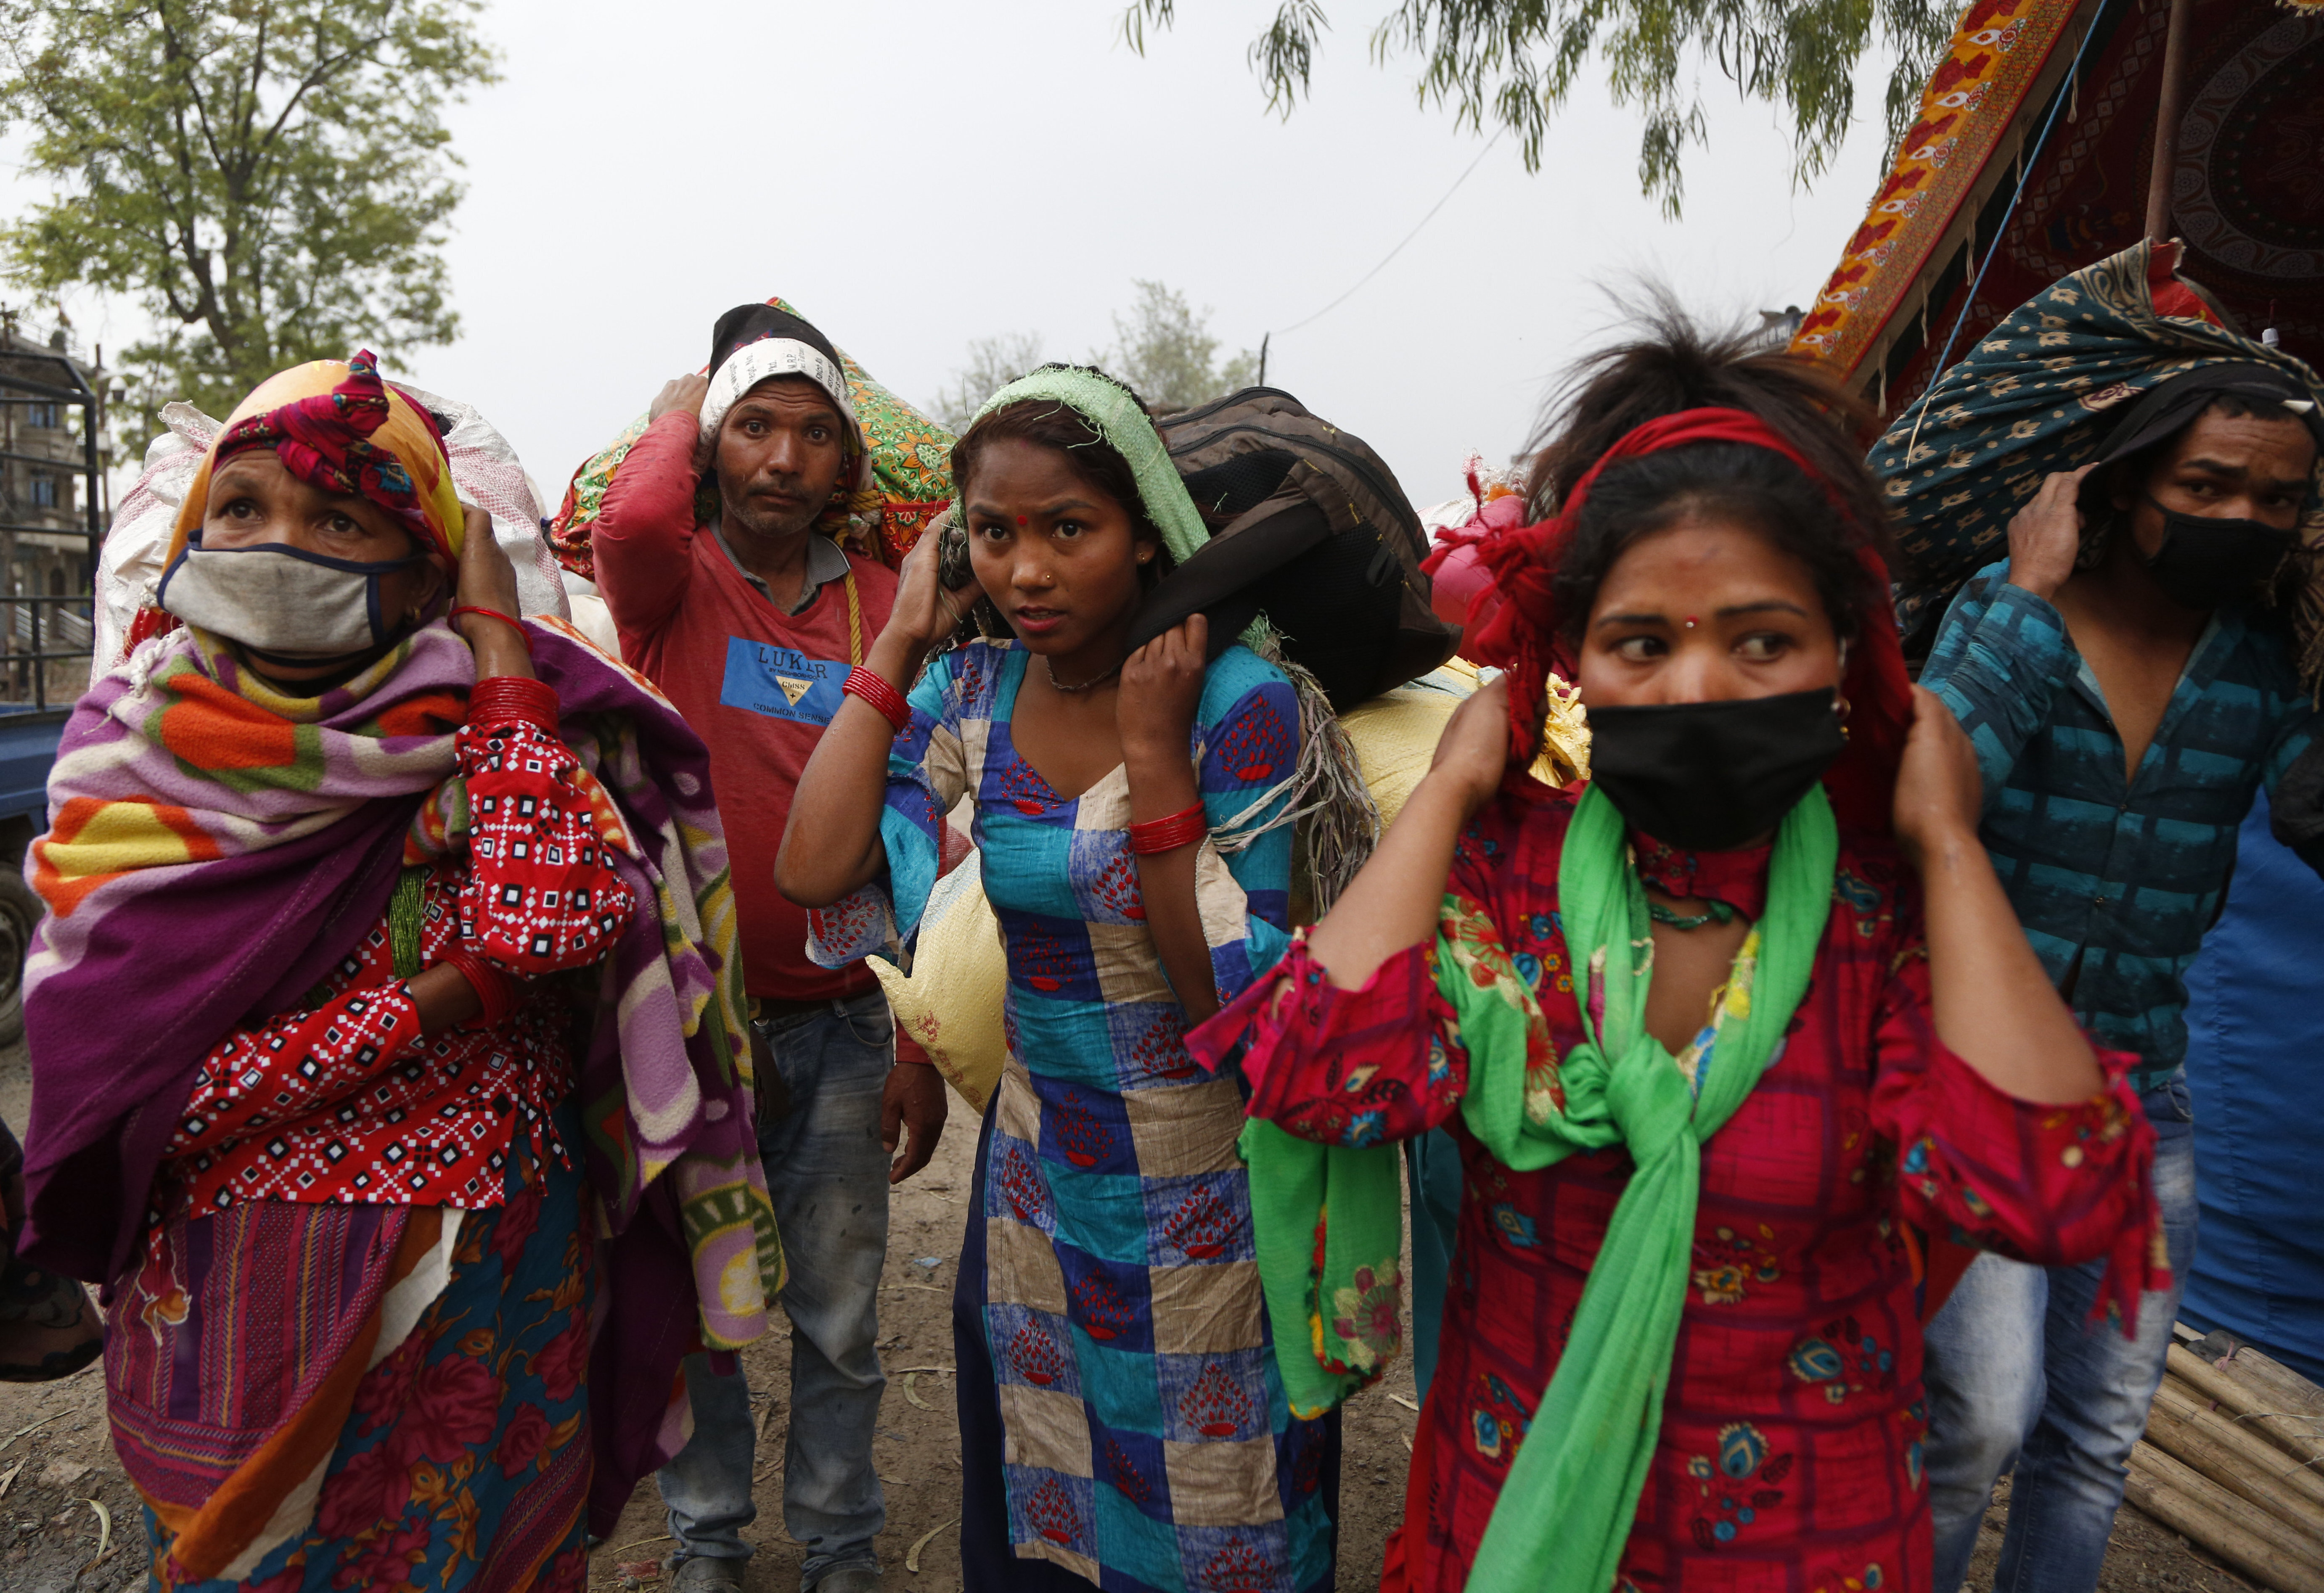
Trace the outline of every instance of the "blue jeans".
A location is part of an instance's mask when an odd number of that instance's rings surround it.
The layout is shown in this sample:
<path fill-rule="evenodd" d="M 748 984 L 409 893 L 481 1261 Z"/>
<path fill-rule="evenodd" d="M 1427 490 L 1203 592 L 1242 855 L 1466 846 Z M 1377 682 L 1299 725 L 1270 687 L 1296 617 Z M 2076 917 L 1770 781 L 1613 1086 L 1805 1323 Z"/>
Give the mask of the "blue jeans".
<path fill-rule="evenodd" d="M 1440 1127 L 1406 1143 L 1412 1254 L 1412 1363 L 1419 1398 L 1425 1402 L 1431 1386 L 1441 1343 L 1443 1308 L 1457 1234 L 1464 1174 L 1458 1143 L 1446 1129 Z"/>
<path fill-rule="evenodd" d="M 808 1552 L 801 1571 L 805 1588 L 836 1569 L 879 1564 L 872 1544 L 887 1520 L 872 1451 L 885 1379 L 877 1358 L 877 1294 L 887 1243 L 890 1156 L 880 1143 L 883 1091 L 894 1058 L 893 1023 L 882 995 L 877 991 L 760 1025 L 790 1099 L 787 1115 L 760 1128 L 759 1141 L 789 1273 L 781 1301 L 792 1322 L 791 1395 L 784 1467 L 785 1525 Z M 744 1559 L 753 1552 L 740 1534 L 756 1517 L 752 1498 L 756 1433 L 744 1375 L 715 1376 L 699 1356 L 687 1365 L 694 1431 L 687 1447 L 657 1475 L 679 1560 L 695 1556 Z"/>
<path fill-rule="evenodd" d="M 2147 1090 L 2141 1099 L 2156 1134 L 2153 1182 L 2163 1220 L 2175 1285 L 2142 1296 L 2135 1340 L 2107 1323 L 2088 1321 L 2105 1267 L 2102 1262 L 2074 1268 L 2042 1268 L 1988 1255 L 1978 1257 L 1925 1333 L 1930 1428 L 1924 1452 L 1933 1519 L 1933 1593 L 1956 1593 L 1963 1582 L 1996 1478 L 2014 1466 L 2015 1478 L 1993 1593 L 2089 1593 L 2096 1588 L 2124 1487 L 2128 1454 L 2144 1432 L 2151 1402 L 2162 1378 L 2180 1294 L 2193 1261 L 2197 1220 L 2191 1111 L 2183 1075 Z"/>

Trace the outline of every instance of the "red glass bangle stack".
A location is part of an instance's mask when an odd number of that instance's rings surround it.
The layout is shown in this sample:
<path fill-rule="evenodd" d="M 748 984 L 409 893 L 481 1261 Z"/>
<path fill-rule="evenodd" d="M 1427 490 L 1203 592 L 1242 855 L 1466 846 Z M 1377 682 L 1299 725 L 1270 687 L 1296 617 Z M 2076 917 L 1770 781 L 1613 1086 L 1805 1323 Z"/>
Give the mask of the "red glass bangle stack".
<path fill-rule="evenodd" d="M 1155 855 L 1200 843 L 1209 833 L 1204 808 L 1199 802 L 1185 810 L 1160 819 L 1131 824 L 1128 828 L 1130 849 L 1134 855 Z"/>
<path fill-rule="evenodd" d="M 476 728 L 520 721 L 555 732 L 559 721 L 559 701 L 554 689 L 540 681 L 521 677 L 497 676 L 480 678 L 469 697 L 467 723 Z"/>
<path fill-rule="evenodd" d="M 512 1015 L 523 999 L 520 980 L 481 958 L 456 940 L 444 950 L 441 961 L 457 969 L 475 990 L 483 1010 L 475 1021 L 488 1028 L 496 1027 Z"/>
<path fill-rule="evenodd" d="M 904 731 L 910 723 L 910 712 L 905 698 L 889 681 L 861 665 L 852 668 L 843 687 L 844 693 L 860 698 L 880 712 L 898 732 Z"/>

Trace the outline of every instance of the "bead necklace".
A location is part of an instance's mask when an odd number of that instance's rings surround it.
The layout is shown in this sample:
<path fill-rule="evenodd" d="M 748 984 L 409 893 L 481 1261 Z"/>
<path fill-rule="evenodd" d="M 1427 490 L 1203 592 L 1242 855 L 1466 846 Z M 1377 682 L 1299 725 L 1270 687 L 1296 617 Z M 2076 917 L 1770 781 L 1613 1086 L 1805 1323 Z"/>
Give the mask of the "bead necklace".
<path fill-rule="evenodd" d="M 1649 899 L 1648 904 L 1650 917 L 1653 921 L 1681 930 L 1692 930 L 1715 922 L 1723 925 L 1731 923 L 1737 910 L 1729 904 L 1716 900 L 1707 901 L 1707 911 L 1698 915 L 1682 916 L 1664 904 Z"/>
<path fill-rule="evenodd" d="M 1111 668 L 1085 682 L 1071 685 L 1061 682 L 1056 677 L 1047 658 L 1044 657 L 1042 660 L 1045 674 L 1053 688 L 1062 693 L 1075 694 L 1090 691 L 1111 679 L 1120 673 L 1126 659 L 1117 663 Z"/>

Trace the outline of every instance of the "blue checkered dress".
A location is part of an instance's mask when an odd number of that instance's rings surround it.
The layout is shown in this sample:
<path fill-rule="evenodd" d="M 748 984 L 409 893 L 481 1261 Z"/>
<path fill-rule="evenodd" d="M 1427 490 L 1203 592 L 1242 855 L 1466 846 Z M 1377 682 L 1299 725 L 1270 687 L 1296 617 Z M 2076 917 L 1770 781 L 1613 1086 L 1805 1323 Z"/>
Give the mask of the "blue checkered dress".
<path fill-rule="evenodd" d="M 980 1170 L 988 1280 L 982 1318 L 1005 1439 L 1009 1536 L 1018 1556 L 1064 1565 L 1107 1589 L 1194 1593 L 1222 1588 L 1296 1593 L 1331 1586 L 1332 1529 L 1322 1491 L 1325 1424 L 1292 1421 L 1275 1366 L 1254 1254 L 1247 1175 L 1234 1148 L 1244 1114 L 1235 1082 L 1206 1074 L 1184 1050 L 1182 1016 L 1146 926 L 1127 835 L 1130 794 L 1119 767 L 1078 799 L 1063 799 L 1013 750 L 1009 723 L 1028 656 L 1013 643 L 976 643 L 937 660 L 911 695 L 912 722 L 894 744 L 883 831 L 890 868 L 884 911 L 825 914 L 818 956 L 834 960 L 909 942 L 936 878 L 940 825 L 963 794 L 973 795 L 984 885 L 1007 945 L 1006 1061 Z M 1211 828 L 1216 833 L 1290 773 L 1297 757 L 1297 700 L 1280 673 L 1237 646 L 1209 667 L 1192 747 Z M 1220 1000 L 1235 997 L 1286 949 L 1291 832 L 1286 825 L 1225 858 L 1205 842 L 1198 863 L 1198 896 Z"/>
<path fill-rule="evenodd" d="M 1985 779 L 1984 842 L 2028 937 L 2054 981 L 2072 980 L 2070 1005 L 2098 1043 L 2139 1054 L 2142 1089 L 2180 1067 L 2186 1050 L 2184 975 L 2219 907 L 2234 864 L 2236 833 L 2264 778 L 2271 788 L 2314 736 L 2318 717 L 2294 677 L 2282 632 L 2252 623 L 2240 610 L 2220 609 L 2198 641 L 2134 778 L 2126 778 L 2126 750 L 2094 677 L 2052 604 L 2007 583 L 2006 561 L 1980 569 L 1951 603 L 1920 680 L 1953 710 L 1973 741 Z"/>

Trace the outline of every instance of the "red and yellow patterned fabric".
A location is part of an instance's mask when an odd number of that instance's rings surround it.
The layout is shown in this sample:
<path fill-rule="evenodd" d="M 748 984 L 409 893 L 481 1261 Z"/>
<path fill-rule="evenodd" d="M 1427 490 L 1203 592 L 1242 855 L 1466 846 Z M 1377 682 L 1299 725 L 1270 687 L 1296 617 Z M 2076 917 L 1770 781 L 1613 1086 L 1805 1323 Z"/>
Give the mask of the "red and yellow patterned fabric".
<path fill-rule="evenodd" d="M 1919 115 L 1900 143 L 1894 164 L 1834 272 L 1798 328 L 1791 347 L 1851 373 L 1920 274 L 2004 134 L 2013 127 L 2021 107 L 2077 9 L 2077 0 L 1978 0 L 1963 16 L 1950 48 L 1923 92 Z"/>
<path fill-rule="evenodd" d="M 1925 1426 L 1919 1322 L 1904 1221 L 2034 1262 L 2084 1261 L 2142 1222 L 2152 1143 L 2116 1054 L 2104 1054 L 2108 1091 L 2078 1106 L 2040 1107 L 2005 1097 L 1936 1040 L 1915 892 L 1893 843 L 1844 826 L 1832 907 L 1810 987 L 1782 1053 L 1726 1128 L 1705 1146 L 1692 1273 L 1657 1446 L 1616 1587 L 1628 1593 L 1926 1588 L 1931 1538 L 1920 1449 Z M 1574 1155 L 1539 1173 L 1517 1173 L 1485 1153 L 1458 1113 L 1469 1062 L 1425 945 L 1388 959 L 1361 990 L 1340 990 L 1307 955 L 1305 940 L 1223 1015 L 1247 1019 L 1250 1110 L 1309 1138 L 1360 1146 L 1449 1127 L 1462 1144 L 1465 1183 L 1437 1367 L 1416 1442 L 1407 1526 L 1392 1558 L 1412 1590 L 1458 1593 L 1560 1351 L 1630 1165 L 1621 1150 Z M 1479 933 L 1495 935 L 1539 1002 L 1558 1055 L 1582 1041 L 1573 967 L 1558 922 L 1557 863 L 1573 798 L 1538 788 L 1507 791 L 1462 837 L 1448 889 L 1472 903 Z M 1646 844 L 1639 867 L 1660 888 L 1762 911 L 1768 851 L 1691 858 Z"/>
<path fill-rule="evenodd" d="M 1985 275 L 1950 354 L 1958 358 L 2009 313 L 2050 285 L 2142 238 L 2171 6 L 2080 0 L 1978 0 L 1966 13 L 1865 219 L 1799 327 L 1792 350 L 1831 364 L 1895 411 L 1929 382 L 1979 267 Z M 2274 325 L 2289 353 L 2324 364 L 2324 190 L 2314 153 L 2324 142 L 2324 4 L 2192 0 L 2182 118 L 2172 178 L 2172 233 L 2188 244 L 2182 269 L 2251 334 Z M 2015 208 L 2003 226 L 2001 213 L 2023 181 Z M 1864 362 L 1881 352 L 1885 379 Z"/>
<path fill-rule="evenodd" d="M 174 559 L 204 512 L 211 473 L 238 453 L 271 447 L 295 476 L 327 492 L 360 496 L 387 511 L 411 534 L 418 547 L 447 569 L 456 564 L 466 524 L 441 439 L 426 410 L 378 376 L 376 355 L 364 350 L 346 362 L 316 361 L 280 373 L 254 389 L 229 417 L 186 492 L 168 555 Z"/>
<path fill-rule="evenodd" d="M 474 1022 L 422 1037 L 417 1008 L 396 966 L 393 908 L 327 979 L 324 999 L 225 1036 L 203 1058 L 155 1187 L 158 1215 L 182 1200 L 194 1211 L 223 1209 L 237 1201 L 415 1202 L 476 1209 L 496 1203 L 509 1152 L 520 1138 L 530 1155 L 572 1163 L 548 1128 L 549 1114 L 575 1083 L 568 1010 L 542 986 L 501 1027 Z M 432 968 L 457 943 L 521 977 L 594 964 L 635 907 L 632 895 L 605 858 L 593 805 L 576 784 L 588 778 L 551 731 L 519 721 L 463 728 L 458 747 L 474 824 L 466 857 L 444 857 L 424 877 L 416 910 L 420 964 Z"/>

